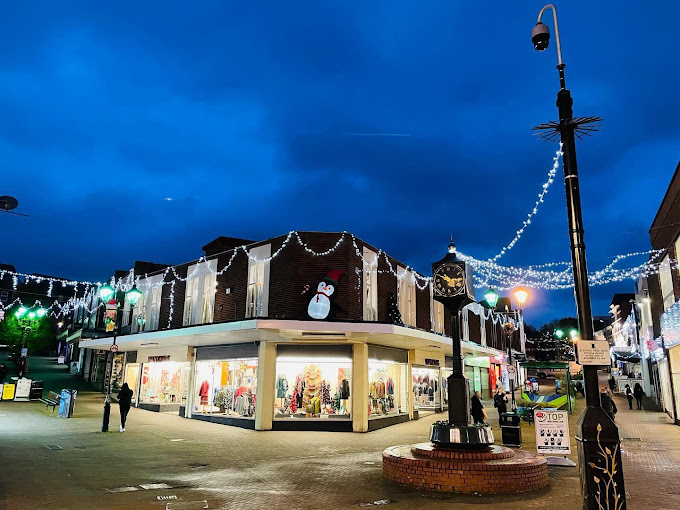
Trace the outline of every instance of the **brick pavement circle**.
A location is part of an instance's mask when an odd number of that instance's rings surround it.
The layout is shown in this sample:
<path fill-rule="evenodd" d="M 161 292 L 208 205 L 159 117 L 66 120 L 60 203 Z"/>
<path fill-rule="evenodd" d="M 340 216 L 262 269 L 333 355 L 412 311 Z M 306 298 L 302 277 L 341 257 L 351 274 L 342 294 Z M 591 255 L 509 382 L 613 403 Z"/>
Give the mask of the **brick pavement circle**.
<path fill-rule="evenodd" d="M 478 493 L 489 494 L 512 493 L 532 491 L 546 487 L 549 483 L 547 463 L 546 459 L 524 450 L 515 451 L 502 447 L 495 447 L 489 452 L 467 452 L 448 450 L 443 450 L 444 454 L 433 455 L 432 449 L 427 447 L 427 442 L 416 445 L 404 445 L 389 447 L 383 451 L 383 475 L 390 481 L 422 489 L 467 494 Z M 483 453 L 492 458 L 481 458 Z M 427 456 L 417 454 L 421 451 L 425 452 Z"/>
<path fill-rule="evenodd" d="M 438 458 L 471 460 L 475 459 L 486 460 L 497 460 L 510 458 L 514 456 L 513 450 L 502 446 L 494 445 L 487 449 L 483 450 L 464 450 L 437 448 L 433 443 L 428 442 L 412 445 L 412 452 L 417 456 Z"/>

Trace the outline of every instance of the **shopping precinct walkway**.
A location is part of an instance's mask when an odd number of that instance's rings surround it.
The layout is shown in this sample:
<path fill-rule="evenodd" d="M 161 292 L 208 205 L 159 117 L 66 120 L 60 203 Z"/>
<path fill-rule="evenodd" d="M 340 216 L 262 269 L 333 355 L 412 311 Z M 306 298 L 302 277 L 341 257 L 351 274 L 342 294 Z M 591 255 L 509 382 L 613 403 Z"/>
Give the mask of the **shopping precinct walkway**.
<path fill-rule="evenodd" d="M 130 413 L 127 433 L 100 433 L 103 397 L 100 393 L 80 391 L 73 419 L 61 419 L 38 403 L 0 402 L 0 509 L 65 509 L 76 508 L 157 509 L 204 508 L 218 508 L 260 510 L 385 508 L 389 510 L 478 508 L 483 509 L 580 509 L 578 472 L 573 468 L 550 468 L 550 488 L 536 493 L 500 497 L 430 494 L 385 483 L 381 473 L 381 451 L 388 446 L 426 441 L 430 422 L 444 417 L 440 414 L 365 434 L 312 432 L 256 432 L 134 409 Z M 633 509 L 654 508 L 658 510 L 680 508 L 680 431 L 664 414 L 629 410 L 621 399 L 618 418 L 624 440 L 624 459 L 629 507 Z M 52 370 L 51 388 L 70 386 L 68 373 L 53 368 L 53 361 L 45 360 L 45 369 Z M 524 424 L 524 448 L 534 450 L 533 428 Z M 498 433 L 495 409 L 489 408 L 490 422 Z M 117 430 L 117 408 L 113 406 L 112 430 Z M 33 376 L 40 374 L 39 362 L 35 359 Z M 570 420 L 573 430 L 578 413 Z"/>

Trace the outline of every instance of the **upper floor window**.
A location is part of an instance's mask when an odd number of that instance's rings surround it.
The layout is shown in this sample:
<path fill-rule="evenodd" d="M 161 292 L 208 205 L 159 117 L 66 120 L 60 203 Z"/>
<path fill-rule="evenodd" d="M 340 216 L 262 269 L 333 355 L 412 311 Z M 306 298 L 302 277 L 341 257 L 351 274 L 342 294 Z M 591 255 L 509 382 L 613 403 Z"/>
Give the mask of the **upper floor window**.
<path fill-rule="evenodd" d="M 131 329 L 132 332 L 145 331 L 151 331 L 159 328 L 160 310 L 161 304 L 163 275 L 157 275 L 139 280 L 138 287 L 142 292 L 142 295 L 137 302 L 133 310 Z"/>
<path fill-rule="evenodd" d="M 378 259 L 377 254 L 364 246 L 363 251 L 363 301 L 364 305 L 363 314 L 363 320 L 368 321 L 378 321 L 378 300 L 377 285 Z"/>
<path fill-rule="evenodd" d="M 271 245 L 269 244 L 249 249 L 248 281 L 245 317 L 264 317 L 268 315 L 268 300 L 270 263 L 268 259 L 271 255 Z"/>
<path fill-rule="evenodd" d="M 670 259 L 669 255 L 666 255 L 659 266 L 659 277 L 662 295 L 664 306 L 664 310 L 668 310 L 675 303 L 675 299 L 673 289 L 672 276 L 670 264 Z"/>
<path fill-rule="evenodd" d="M 214 310 L 216 286 L 216 278 L 217 258 L 188 266 L 185 294 L 183 318 L 183 325 L 191 325 L 209 323 L 213 322 L 214 314 Z"/>
<path fill-rule="evenodd" d="M 397 274 L 404 276 L 398 280 L 398 305 L 401 315 L 402 321 L 407 325 L 416 327 L 416 306 L 415 279 L 412 271 L 407 271 L 402 266 L 397 266 Z"/>

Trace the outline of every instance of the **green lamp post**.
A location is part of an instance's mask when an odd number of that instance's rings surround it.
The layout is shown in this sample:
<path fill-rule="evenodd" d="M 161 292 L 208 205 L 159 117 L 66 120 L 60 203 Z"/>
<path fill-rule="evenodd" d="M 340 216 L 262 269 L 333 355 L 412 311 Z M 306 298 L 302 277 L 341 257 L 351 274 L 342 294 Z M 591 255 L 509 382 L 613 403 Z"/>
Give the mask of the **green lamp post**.
<path fill-rule="evenodd" d="M 21 353 L 20 360 L 19 377 L 23 377 L 27 370 L 28 360 L 28 341 L 30 337 L 30 334 L 38 321 L 47 315 L 47 309 L 41 307 L 30 309 L 22 305 L 17 310 L 14 314 L 17 320 L 18 324 L 22 331 L 21 338 Z"/>

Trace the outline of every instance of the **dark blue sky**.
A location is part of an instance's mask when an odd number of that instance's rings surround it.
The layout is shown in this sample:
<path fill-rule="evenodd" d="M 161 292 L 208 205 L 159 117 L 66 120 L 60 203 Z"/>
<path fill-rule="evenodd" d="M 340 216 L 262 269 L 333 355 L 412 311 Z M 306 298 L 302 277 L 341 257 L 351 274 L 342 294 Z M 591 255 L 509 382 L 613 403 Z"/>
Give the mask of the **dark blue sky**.
<path fill-rule="evenodd" d="M 555 95 L 558 89 L 555 47 L 539 55 L 529 41 L 541 2 L 256 2 L 151 2 L 34 2 L 4 2 L 0 22 L 0 194 L 16 195 L 29 219 L 1 214 L 0 227 L 4 235 L 2 261 L 20 269 L 80 279 L 102 279 L 114 268 L 129 268 L 135 259 L 177 263 L 199 257 L 201 246 L 220 234 L 260 240 L 292 230 L 348 230 L 425 273 L 441 255 L 452 231 L 461 250 L 480 259 L 493 256 L 512 236 L 531 207 L 549 169 L 555 145 L 534 139 L 530 127 L 556 118 Z M 568 87 L 573 91 L 576 115 L 602 115 L 602 131 L 578 146 L 589 264 L 594 271 L 617 254 L 649 248 L 648 229 L 680 157 L 680 39 L 678 2 L 601 2 L 573 1 L 558 4 Z M 501 262 L 519 265 L 569 259 L 564 193 L 560 177 L 521 241 Z M 574 312 L 572 291 L 537 292 L 526 313 L 536 324 Z M 614 291 L 631 291 L 632 282 L 593 289 L 593 312 L 603 314 Z M 350 136 L 359 133 L 402 133 L 410 136 Z"/>

